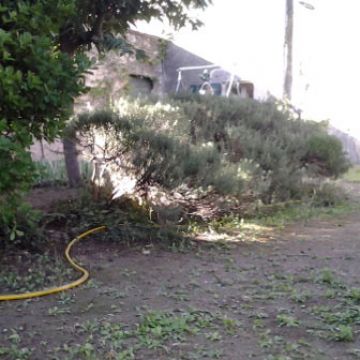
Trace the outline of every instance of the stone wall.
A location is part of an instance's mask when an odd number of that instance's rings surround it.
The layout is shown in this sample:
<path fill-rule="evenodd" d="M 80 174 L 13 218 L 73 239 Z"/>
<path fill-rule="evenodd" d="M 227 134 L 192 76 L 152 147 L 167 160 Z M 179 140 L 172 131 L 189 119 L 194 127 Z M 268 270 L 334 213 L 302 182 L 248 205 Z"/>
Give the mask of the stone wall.
<path fill-rule="evenodd" d="M 76 112 L 107 107 L 109 104 L 125 94 L 145 93 L 149 92 L 159 94 L 163 94 L 163 72 L 161 58 L 161 39 L 157 37 L 132 31 L 129 31 L 127 35 L 127 41 L 135 47 L 144 51 L 147 57 L 144 61 L 137 61 L 134 55 L 125 55 L 121 56 L 117 51 L 110 51 L 100 59 L 95 49 L 89 55 L 94 61 L 94 65 L 90 73 L 86 78 L 86 83 L 91 89 L 88 93 L 78 98 L 76 102 Z"/>

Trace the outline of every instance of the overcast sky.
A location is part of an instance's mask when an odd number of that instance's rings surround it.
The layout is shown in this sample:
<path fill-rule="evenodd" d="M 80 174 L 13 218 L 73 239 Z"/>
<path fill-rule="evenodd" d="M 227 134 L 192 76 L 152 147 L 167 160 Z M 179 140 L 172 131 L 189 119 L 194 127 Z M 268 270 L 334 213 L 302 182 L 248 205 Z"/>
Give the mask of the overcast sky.
<path fill-rule="evenodd" d="M 318 119 L 330 118 L 335 125 L 360 137 L 360 53 L 359 48 L 360 40 L 360 0 L 307 0 L 315 6 L 315 10 L 309 10 L 300 5 L 298 0 L 295 0 L 294 71 L 294 101 L 306 111 L 309 116 Z M 158 22 L 147 24 L 138 24 L 138 30 L 161 36 L 170 33 L 175 43 L 209 60 L 229 68 L 234 68 L 242 78 L 253 81 L 260 95 L 268 90 L 279 97 L 282 92 L 284 66 L 283 47 L 285 20 L 285 0 L 213 0 L 213 5 L 204 12 L 198 14 L 206 26 L 195 32 L 188 29 L 175 33 L 168 27 Z"/>

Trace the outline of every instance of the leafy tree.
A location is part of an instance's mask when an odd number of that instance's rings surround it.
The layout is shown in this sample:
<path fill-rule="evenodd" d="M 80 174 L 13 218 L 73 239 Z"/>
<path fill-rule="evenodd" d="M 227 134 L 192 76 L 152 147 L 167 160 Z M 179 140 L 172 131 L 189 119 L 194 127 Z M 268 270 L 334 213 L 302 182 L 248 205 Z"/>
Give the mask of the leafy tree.
<path fill-rule="evenodd" d="M 211 2 L 211 0 L 74 0 L 74 4 L 76 8 L 75 14 L 63 22 L 59 35 L 60 48 L 62 51 L 72 55 L 77 53 L 83 49 L 88 48 L 94 45 L 101 51 L 111 48 L 116 48 L 125 53 L 134 51 L 126 41 L 124 37 L 130 25 L 139 20 L 144 20 L 149 21 L 154 18 L 162 20 L 167 20 L 176 28 L 180 28 L 186 25 L 190 25 L 195 29 L 201 25 L 200 21 L 191 17 L 189 10 L 193 8 L 205 9 Z M 75 134 L 68 133 L 64 141 L 64 148 L 66 164 L 70 185 L 77 185 L 80 181 L 80 173 L 76 155 L 75 138 Z"/>
<path fill-rule="evenodd" d="M 73 16 L 75 9 L 68 0 L 26 1 L 2 0 L 0 7 L 0 192 L 0 238 L 11 239 L 22 233 L 17 220 L 17 214 L 22 207 L 21 203 L 22 195 L 29 188 L 34 176 L 34 171 L 29 150 L 34 138 L 53 140 L 64 126 L 69 114 L 69 109 L 74 97 L 79 95 L 84 89 L 82 76 L 88 65 L 87 59 L 80 54 L 74 57 L 70 57 L 62 52 L 56 44 L 56 35 L 60 30 L 60 26 L 69 16 Z"/>
<path fill-rule="evenodd" d="M 26 0 L 1 0 L 0 5 L 0 160 L 0 173 L 4 175 L 0 176 L 0 238 L 11 238 L 21 233 L 16 221 L 16 209 L 20 208 L 22 194 L 31 184 L 34 174 L 29 150 L 34 138 L 52 140 L 59 135 L 72 111 L 73 99 L 84 91 L 83 76 L 90 63 L 82 51 L 94 45 L 101 51 L 116 47 L 124 53 L 134 51 L 119 34 L 124 35 L 130 24 L 137 20 L 166 19 L 177 28 L 190 24 L 195 28 L 199 26 L 200 22 L 190 17 L 188 11 L 191 7 L 204 9 L 212 0 Z M 70 137 L 64 143 L 68 171 L 72 174 L 69 182 L 74 185 L 79 182 L 79 177 L 75 144 Z"/>
<path fill-rule="evenodd" d="M 8 0 L 1 3 L 0 10 L 1 25 L 0 30 L 0 134 L 19 142 L 25 147 L 29 146 L 33 141 L 33 137 L 51 140 L 58 135 L 59 131 L 64 125 L 64 120 L 69 116 L 69 105 L 74 97 L 80 94 L 84 89 L 81 78 L 85 70 L 89 64 L 86 58 L 80 54 L 72 58 L 61 52 L 54 41 L 56 34 L 60 29 L 60 25 L 68 16 L 73 14 L 73 9 L 67 5 L 65 1 L 15 1 Z"/>

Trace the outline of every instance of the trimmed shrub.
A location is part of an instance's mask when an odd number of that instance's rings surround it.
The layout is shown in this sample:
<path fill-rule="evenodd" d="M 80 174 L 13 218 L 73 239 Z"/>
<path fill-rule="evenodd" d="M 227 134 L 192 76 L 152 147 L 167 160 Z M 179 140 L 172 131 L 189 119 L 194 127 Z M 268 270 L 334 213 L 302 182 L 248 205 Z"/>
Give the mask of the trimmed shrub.
<path fill-rule="evenodd" d="M 325 134 L 314 134 L 307 140 L 306 147 L 306 153 L 303 159 L 305 163 L 312 165 L 314 171 L 325 176 L 332 176 L 337 177 L 345 173 L 350 168 L 350 162 L 345 157 L 340 140 L 332 136 Z M 343 154 L 343 156 L 339 156 L 339 154 Z"/>
<path fill-rule="evenodd" d="M 121 100 L 116 104 L 113 112 L 82 113 L 72 125 L 82 135 L 93 150 L 92 154 L 105 160 L 110 158 L 115 172 L 125 168 L 136 177 L 138 186 L 149 184 L 158 184 L 170 190 L 182 185 L 194 188 L 211 189 L 219 193 L 236 195 L 250 191 L 267 203 L 303 197 L 303 177 L 322 176 L 336 177 L 346 170 L 347 162 L 341 147 L 331 136 L 327 135 L 323 124 L 295 119 L 290 111 L 281 108 L 274 101 L 262 102 L 229 98 L 197 96 L 180 96 L 162 103 L 155 99 Z M 98 152 L 94 139 L 100 134 L 104 145 L 102 150 Z"/>
<path fill-rule="evenodd" d="M 80 115 L 77 122 L 72 125 L 79 130 L 86 143 L 91 145 L 93 151 L 92 155 L 97 158 L 101 157 L 115 172 L 125 168 L 128 175 L 130 173 L 137 178 L 137 187 L 141 187 L 156 184 L 170 190 L 184 184 L 195 188 L 214 188 L 217 192 L 227 194 L 240 194 L 243 187 L 243 182 L 240 171 L 240 164 L 231 164 L 225 161 L 224 156 L 218 152 L 213 143 L 202 144 L 197 146 L 186 140 L 186 136 L 177 136 L 171 133 L 166 126 L 162 129 L 157 126 L 153 127 L 149 125 L 149 121 L 155 123 L 157 118 L 151 119 L 136 118 L 131 115 L 125 115 L 121 117 L 114 113 L 104 112 L 94 112 Z M 99 151 L 95 138 L 100 135 L 104 139 L 106 151 Z"/>
<path fill-rule="evenodd" d="M 291 198 L 298 198 L 302 196 L 302 182 L 304 176 L 317 176 L 337 177 L 348 170 L 349 164 L 339 141 L 327 134 L 324 124 L 311 121 L 306 121 L 296 118 L 290 110 L 274 101 L 259 102 L 251 100 L 239 100 L 235 98 L 203 97 L 190 97 L 185 95 L 177 98 L 191 124 L 191 136 L 194 143 L 209 141 L 214 141 L 219 151 L 226 154 L 226 160 L 232 163 L 236 163 L 242 159 L 250 159 L 260 167 L 263 179 L 268 185 L 267 191 L 262 185 L 261 197 L 266 203 L 278 200 L 282 201 Z M 255 177 L 258 183 L 259 178 Z"/>

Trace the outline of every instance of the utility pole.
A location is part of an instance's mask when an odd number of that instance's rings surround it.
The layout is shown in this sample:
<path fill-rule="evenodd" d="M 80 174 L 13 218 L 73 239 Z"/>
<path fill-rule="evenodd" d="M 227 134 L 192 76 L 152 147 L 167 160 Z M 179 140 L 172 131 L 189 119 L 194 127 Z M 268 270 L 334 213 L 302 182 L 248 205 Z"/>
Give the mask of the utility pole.
<path fill-rule="evenodd" d="M 293 73 L 293 49 L 294 27 L 294 0 L 286 0 L 286 20 L 285 33 L 284 46 L 285 68 L 285 73 L 283 89 L 283 96 L 284 100 L 291 101 L 292 97 Z M 314 10 L 315 8 L 313 5 L 305 1 L 299 1 L 299 4 L 309 10 Z"/>
<path fill-rule="evenodd" d="M 285 74 L 283 90 L 283 98 L 286 100 L 291 101 L 292 94 L 293 72 L 293 41 L 294 19 L 294 0 L 286 0 L 286 18 L 285 35 L 284 44 L 285 66 Z"/>

